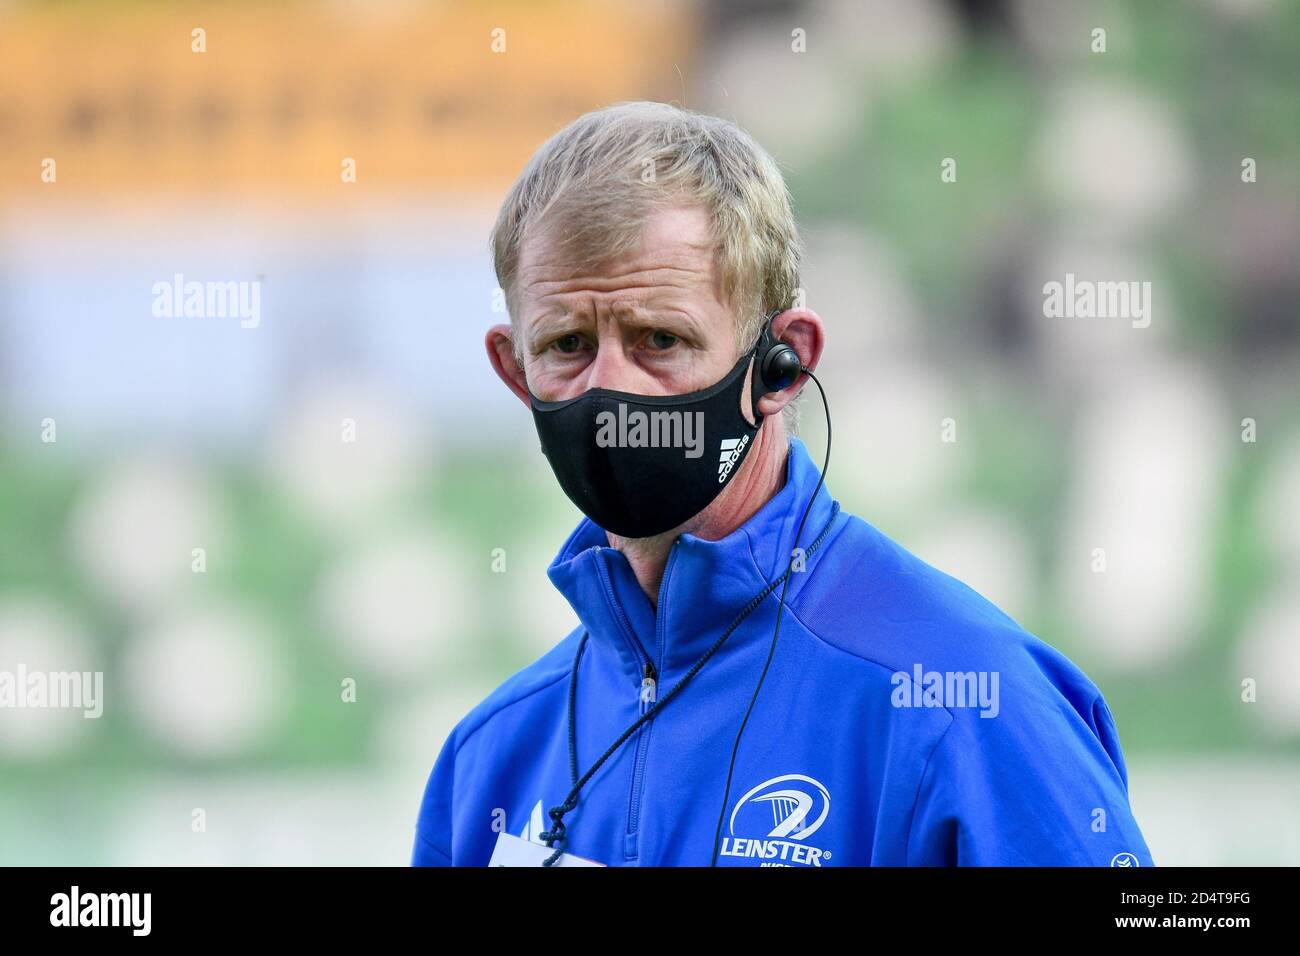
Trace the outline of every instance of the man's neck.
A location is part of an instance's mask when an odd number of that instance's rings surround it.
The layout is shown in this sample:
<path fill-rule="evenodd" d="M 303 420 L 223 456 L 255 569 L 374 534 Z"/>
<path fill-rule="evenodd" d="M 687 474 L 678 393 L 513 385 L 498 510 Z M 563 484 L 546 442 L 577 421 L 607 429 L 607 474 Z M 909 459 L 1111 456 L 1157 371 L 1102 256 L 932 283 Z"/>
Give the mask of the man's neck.
<path fill-rule="evenodd" d="M 630 539 L 608 534 L 610 545 L 625 555 L 641 587 L 657 608 L 658 593 L 669 553 L 675 540 L 683 533 L 689 533 L 706 540 L 719 540 L 741 526 L 763 507 L 784 485 L 790 444 L 780 415 L 772 415 L 757 433 L 754 446 L 733 479 L 712 504 L 686 525 L 655 537 Z"/>

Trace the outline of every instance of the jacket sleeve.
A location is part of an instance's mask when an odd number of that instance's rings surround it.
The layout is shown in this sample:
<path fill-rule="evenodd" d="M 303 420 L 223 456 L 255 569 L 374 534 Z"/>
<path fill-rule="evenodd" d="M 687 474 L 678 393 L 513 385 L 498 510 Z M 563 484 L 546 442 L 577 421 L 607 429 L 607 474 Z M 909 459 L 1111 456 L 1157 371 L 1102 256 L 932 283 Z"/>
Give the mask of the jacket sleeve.
<path fill-rule="evenodd" d="M 453 732 L 444 744 L 432 770 L 421 802 L 411 860 L 411 866 L 452 866 L 452 793 L 457 733 Z"/>
<path fill-rule="evenodd" d="M 1150 866 L 1154 863 L 1129 805 L 1126 768 L 1111 712 L 1099 694 L 1081 713 L 1060 699 L 1058 707 L 1041 700 L 1034 706 L 984 718 L 970 709 L 959 710 L 933 750 L 921 780 L 909 832 L 907 858 L 909 865 L 1037 866 Z"/>

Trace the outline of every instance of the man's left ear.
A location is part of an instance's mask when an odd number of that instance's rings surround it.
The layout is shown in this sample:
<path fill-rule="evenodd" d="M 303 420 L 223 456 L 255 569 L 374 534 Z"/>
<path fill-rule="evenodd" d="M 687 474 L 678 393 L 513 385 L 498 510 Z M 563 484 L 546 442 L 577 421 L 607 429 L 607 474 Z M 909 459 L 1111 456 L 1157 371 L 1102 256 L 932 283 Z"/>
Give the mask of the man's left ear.
<path fill-rule="evenodd" d="M 815 371 L 821 357 L 825 342 L 824 323 L 813 310 L 804 307 L 782 311 L 772 321 L 773 336 L 794 349 L 804 367 Z M 797 395 L 807 380 L 807 375 L 800 375 L 791 386 L 780 391 L 767 394 L 758 402 L 758 410 L 764 417 L 779 413 Z"/>

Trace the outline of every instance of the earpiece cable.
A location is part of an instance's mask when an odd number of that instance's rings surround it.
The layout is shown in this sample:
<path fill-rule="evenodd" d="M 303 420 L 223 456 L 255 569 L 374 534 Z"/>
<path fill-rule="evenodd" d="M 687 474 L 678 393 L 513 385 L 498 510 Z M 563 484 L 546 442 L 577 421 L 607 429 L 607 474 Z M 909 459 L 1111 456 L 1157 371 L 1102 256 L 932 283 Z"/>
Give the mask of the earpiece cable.
<path fill-rule="evenodd" d="M 786 601 L 786 595 L 793 571 L 799 541 L 812 506 L 824 484 L 830 456 L 832 432 L 829 408 L 824 390 L 816 376 L 805 367 L 801 370 L 816 384 L 822 399 L 827 423 L 826 450 L 824 462 L 819 481 L 805 508 L 794 539 L 789 562 L 782 586 L 773 637 L 767 658 L 734 743 L 721 807 L 714 838 L 710 866 L 717 866 L 717 858 L 735 764 L 741 739 L 774 656 Z"/>

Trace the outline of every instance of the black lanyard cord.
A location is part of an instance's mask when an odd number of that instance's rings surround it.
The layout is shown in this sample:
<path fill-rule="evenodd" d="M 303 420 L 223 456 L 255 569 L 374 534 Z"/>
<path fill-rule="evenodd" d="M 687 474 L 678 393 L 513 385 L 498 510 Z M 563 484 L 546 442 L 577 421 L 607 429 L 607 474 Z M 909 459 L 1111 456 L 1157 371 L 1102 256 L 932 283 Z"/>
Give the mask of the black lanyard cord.
<path fill-rule="evenodd" d="M 783 613 L 786 606 L 786 594 L 797 551 L 797 545 L 813 503 L 824 483 L 830 457 L 832 433 L 830 414 L 825 392 L 815 375 L 805 370 L 820 392 L 826 414 L 827 426 L 827 443 L 825 459 L 817 487 L 805 509 L 795 536 L 795 547 L 792 551 L 780 597 L 775 626 L 768 656 L 753 694 L 733 747 L 724 794 L 714 838 L 710 866 L 716 866 L 720 840 L 737 755 L 742 737 L 775 653 Z"/>
<path fill-rule="evenodd" d="M 542 866 L 552 866 L 562 854 L 566 838 L 566 829 L 562 818 L 576 807 L 579 792 L 603 764 L 641 727 L 655 716 L 677 696 L 740 625 L 777 586 L 782 586 L 781 606 L 778 610 L 776 633 L 779 633 L 780 619 L 789 580 L 793 572 L 798 539 L 812 506 L 824 483 L 825 473 L 824 467 L 821 478 L 808 503 L 797 531 L 790 561 L 785 573 L 757 593 L 714 643 L 676 684 L 619 736 L 581 778 L 577 778 L 576 737 L 576 690 L 579 662 L 589 635 L 585 632 L 580 642 L 571 674 L 568 707 L 570 769 L 573 786 L 563 802 L 547 811 L 553 826 L 538 836 L 550 847 L 555 846 L 555 853 L 544 862 Z M 812 556 L 823 543 L 839 515 L 839 503 L 833 503 L 830 520 L 804 554 L 805 559 Z M 732 763 L 734 768 L 735 752 L 733 748 Z M 751 698 L 750 711 L 755 702 Z M 829 431 L 827 454 L 829 458 Z M 768 665 L 772 659 L 769 650 Z M 765 663 L 763 674 L 768 670 Z"/>

